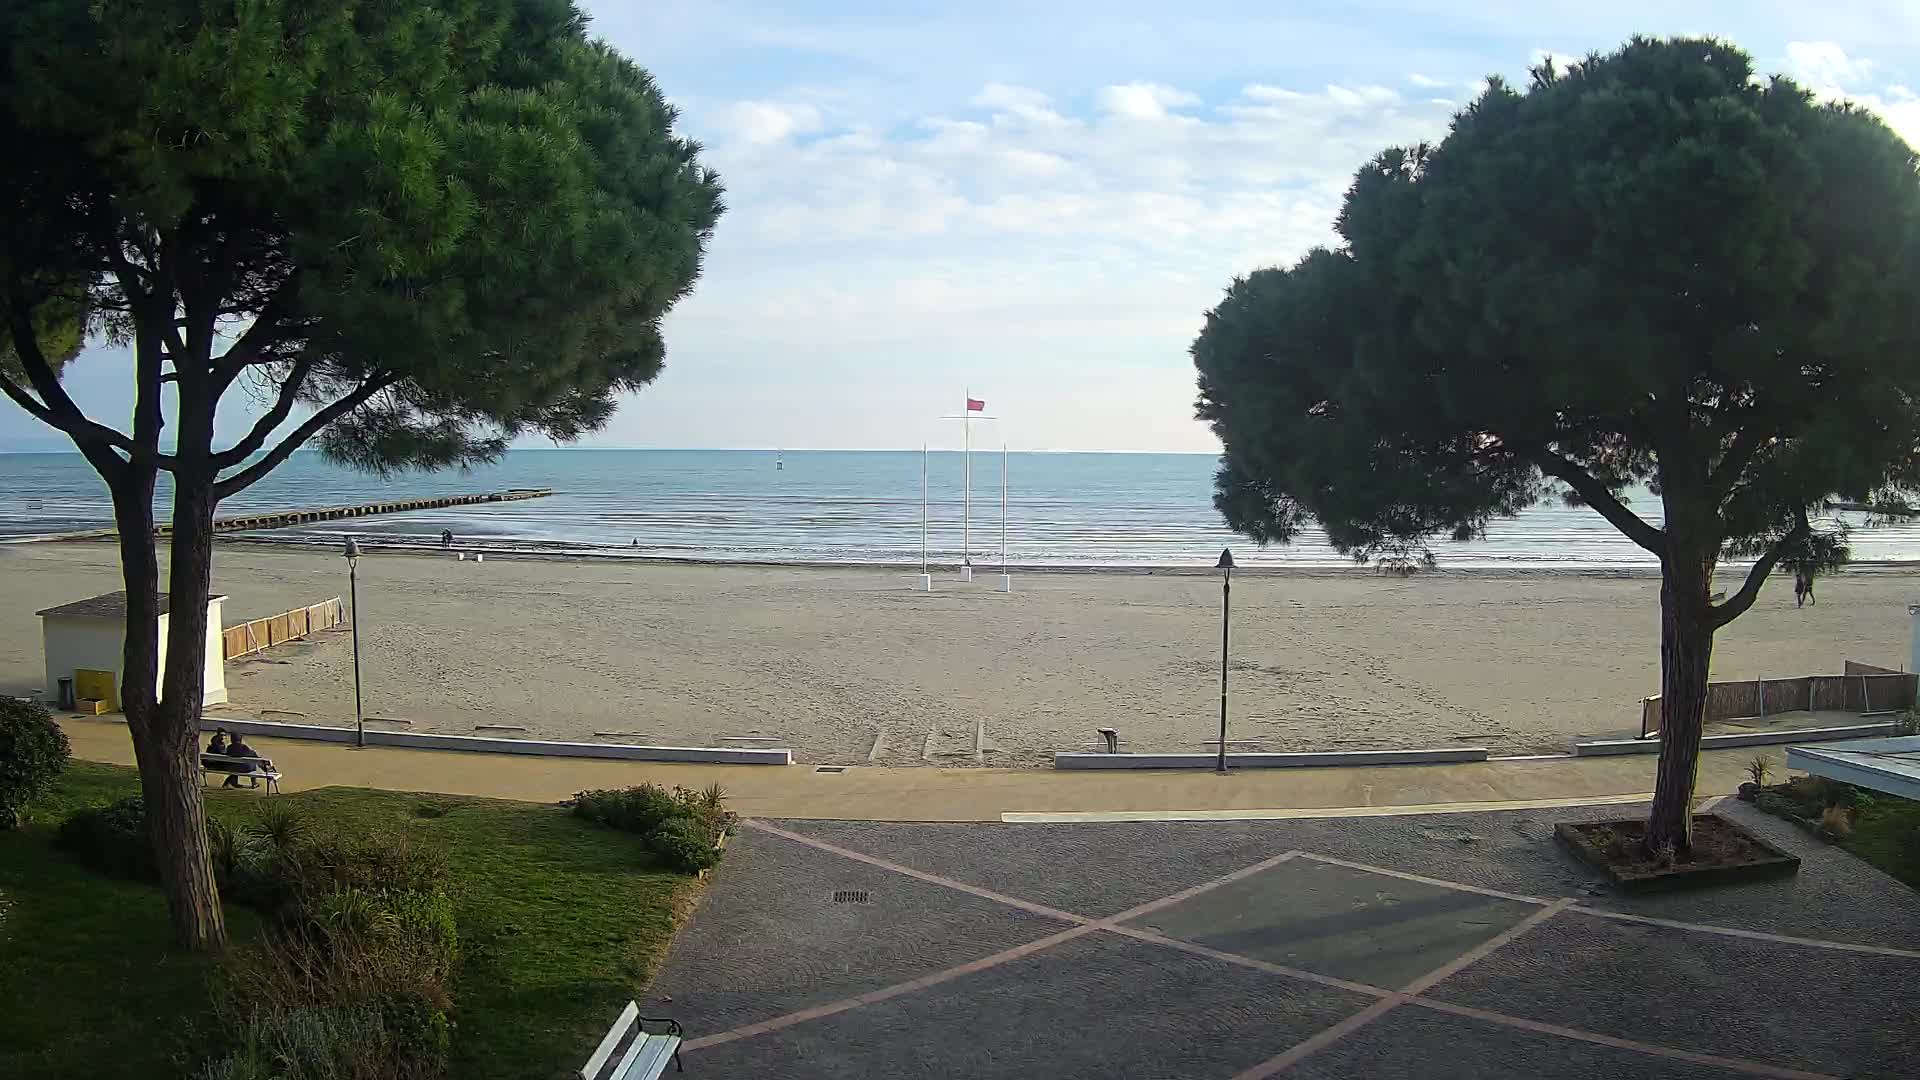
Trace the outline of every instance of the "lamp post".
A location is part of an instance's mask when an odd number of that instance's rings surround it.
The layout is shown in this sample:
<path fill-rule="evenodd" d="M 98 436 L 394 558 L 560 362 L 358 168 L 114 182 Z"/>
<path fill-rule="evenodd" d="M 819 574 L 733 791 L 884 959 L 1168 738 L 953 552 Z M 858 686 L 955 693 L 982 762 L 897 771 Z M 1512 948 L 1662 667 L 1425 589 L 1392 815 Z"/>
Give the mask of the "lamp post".
<path fill-rule="evenodd" d="M 1224 548 L 1215 567 L 1223 572 L 1222 647 L 1221 661 L 1220 724 L 1217 772 L 1223 775 L 1227 773 L 1227 753 L 1228 691 L 1227 687 L 1231 572 L 1235 565 L 1230 549 Z"/>
<path fill-rule="evenodd" d="M 356 748 L 364 748 L 364 721 L 362 709 L 360 656 L 358 636 L 359 612 L 357 602 L 357 560 L 361 553 L 357 540 L 349 535 L 345 542 L 344 556 L 349 563 L 350 585 L 350 604 L 353 647 L 354 679 L 356 722 Z"/>

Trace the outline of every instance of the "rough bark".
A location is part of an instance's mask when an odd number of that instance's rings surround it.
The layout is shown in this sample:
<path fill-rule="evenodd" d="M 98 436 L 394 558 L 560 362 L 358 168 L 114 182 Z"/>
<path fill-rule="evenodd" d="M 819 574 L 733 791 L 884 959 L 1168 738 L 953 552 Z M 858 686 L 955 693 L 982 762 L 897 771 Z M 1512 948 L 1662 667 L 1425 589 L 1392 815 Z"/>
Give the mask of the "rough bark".
<path fill-rule="evenodd" d="M 1648 822 L 1647 844 L 1654 854 L 1664 859 L 1685 858 L 1691 853 L 1691 818 L 1714 634 L 1708 595 L 1714 565 L 1712 555 L 1688 557 L 1669 558 L 1663 568 L 1661 638 L 1661 748 L 1656 773 L 1655 795 Z"/>
<path fill-rule="evenodd" d="M 198 949 L 224 945 L 226 932 L 209 850 L 201 782 L 197 766 L 198 738 L 205 678 L 204 663 L 211 561 L 212 517 L 211 480 L 176 476 L 169 589 L 170 607 L 167 658 L 159 700 L 146 727 L 147 752 L 140 756 L 146 819 L 176 933 L 182 947 Z"/>

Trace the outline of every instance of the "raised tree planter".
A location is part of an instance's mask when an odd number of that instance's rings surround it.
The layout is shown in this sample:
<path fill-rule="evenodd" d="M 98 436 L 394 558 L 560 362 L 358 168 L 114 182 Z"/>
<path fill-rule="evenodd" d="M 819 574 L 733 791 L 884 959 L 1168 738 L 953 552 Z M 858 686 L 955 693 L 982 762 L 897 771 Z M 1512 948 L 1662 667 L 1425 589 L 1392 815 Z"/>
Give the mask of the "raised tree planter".
<path fill-rule="evenodd" d="M 1707 813 L 1693 816 L 1693 860 L 1661 867 L 1644 850 L 1645 821 L 1633 820 L 1558 824 L 1555 834 L 1579 859 L 1604 872 L 1616 888 L 1624 892 L 1646 892 L 1694 888 L 1790 877 L 1798 872 L 1801 860 L 1725 819 Z"/>

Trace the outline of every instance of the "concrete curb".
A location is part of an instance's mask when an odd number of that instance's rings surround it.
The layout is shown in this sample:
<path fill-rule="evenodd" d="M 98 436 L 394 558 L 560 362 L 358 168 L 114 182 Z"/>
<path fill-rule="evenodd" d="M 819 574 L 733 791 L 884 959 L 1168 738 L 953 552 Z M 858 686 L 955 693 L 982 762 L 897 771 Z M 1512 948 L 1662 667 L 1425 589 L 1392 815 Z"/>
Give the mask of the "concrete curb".
<path fill-rule="evenodd" d="M 1894 723 L 1877 723 L 1850 726 L 1707 736 L 1701 740 L 1702 751 L 1786 743 L 1829 741 L 1896 734 L 1898 725 Z M 1661 745 L 1660 738 L 1643 739 L 1594 740 L 1574 743 L 1573 754 L 1579 757 L 1658 753 Z"/>
<path fill-rule="evenodd" d="M 792 765 L 792 754 L 790 749 L 677 747 L 547 741 L 390 731 L 367 729 L 364 738 L 365 745 L 541 756 L 736 765 Z M 203 732 L 221 728 L 231 731 L 273 737 L 352 744 L 356 738 L 355 729 L 203 716 L 200 725 Z"/>
<path fill-rule="evenodd" d="M 1231 752 L 1226 755 L 1228 767 L 1253 768 L 1324 767 L 1474 762 L 1487 761 L 1491 753 L 1486 748 L 1448 748 L 1444 749 L 1328 752 Z M 1195 769 L 1216 767 L 1219 755 L 1211 753 L 1118 753 L 1056 751 L 1053 766 L 1057 770 L 1116 769 Z"/>

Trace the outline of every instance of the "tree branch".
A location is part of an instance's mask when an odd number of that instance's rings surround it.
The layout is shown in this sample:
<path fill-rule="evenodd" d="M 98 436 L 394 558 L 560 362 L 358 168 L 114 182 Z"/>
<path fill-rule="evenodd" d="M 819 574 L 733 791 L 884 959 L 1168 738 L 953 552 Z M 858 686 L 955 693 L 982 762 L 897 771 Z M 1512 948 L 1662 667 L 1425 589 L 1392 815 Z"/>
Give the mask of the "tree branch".
<path fill-rule="evenodd" d="M 219 359 L 213 362 L 214 382 L 217 392 L 224 392 L 245 368 L 259 361 L 260 350 L 280 339 L 284 328 L 279 323 L 292 312 L 293 299 L 297 294 L 299 277 L 295 273 L 280 284 L 261 308 L 250 326 Z"/>
<path fill-rule="evenodd" d="M 1633 513 L 1602 483 L 1583 468 L 1555 453 L 1541 450 L 1530 455 L 1530 460 L 1545 473 L 1566 483 L 1589 506 L 1598 512 L 1625 536 L 1649 552 L 1664 557 L 1666 551 L 1665 534 Z"/>
<path fill-rule="evenodd" d="M 213 467 L 218 471 L 240 464 L 262 447 L 271 435 L 290 415 L 298 399 L 300 389 L 315 363 L 311 353 L 302 353 L 285 381 L 281 384 L 275 403 L 266 414 L 259 418 L 245 437 L 228 449 L 214 454 L 212 458 Z"/>
<path fill-rule="evenodd" d="M 316 412 L 258 461 L 232 476 L 214 483 L 214 497 L 216 502 L 246 489 L 269 473 L 308 440 L 335 420 L 363 404 L 376 394 L 399 381 L 398 375 L 382 373 L 370 377 L 357 388 Z"/>
<path fill-rule="evenodd" d="M 1708 605 L 1708 616 L 1711 627 L 1716 629 L 1727 624 L 1749 609 L 1755 601 L 1762 586 L 1785 551 L 1805 539 L 1812 531 L 1811 524 L 1803 507 L 1798 513 L 1798 523 L 1757 560 L 1749 570 L 1745 581 L 1739 591 L 1718 605 Z"/>
<path fill-rule="evenodd" d="M 1719 463 L 1713 467 L 1708 477 L 1708 488 L 1718 497 L 1723 497 L 1731 491 L 1737 483 L 1741 474 L 1754 459 L 1771 441 L 1772 436 L 1759 434 L 1756 426 L 1750 425 L 1736 432 L 1731 444 Z"/>
<path fill-rule="evenodd" d="M 58 377 L 40 349 L 32 324 L 30 309 L 16 287 L 8 305 L 9 327 L 15 346 L 14 353 L 38 398 L 37 402 L 20 387 L 7 379 L 3 388 L 9 397 L 37 419 L 69 435 L 83 451 L 90 447 L 120 450 L 140 464 L 158 464 L 127 435 L 87 418 L 61 387 Z"/>

